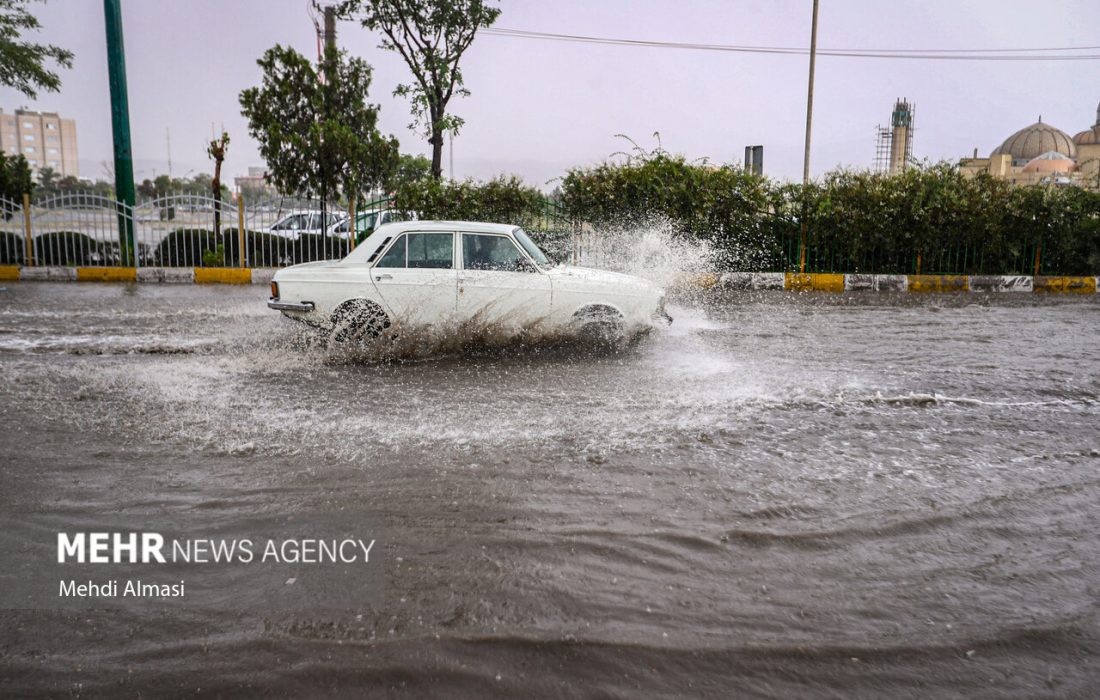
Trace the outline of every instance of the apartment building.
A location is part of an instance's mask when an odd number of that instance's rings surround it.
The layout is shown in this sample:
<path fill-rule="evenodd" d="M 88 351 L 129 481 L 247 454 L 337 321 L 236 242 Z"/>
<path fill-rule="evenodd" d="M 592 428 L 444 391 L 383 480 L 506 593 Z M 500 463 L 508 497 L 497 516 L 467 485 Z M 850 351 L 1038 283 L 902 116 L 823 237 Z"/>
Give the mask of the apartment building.
<path fill-rule="evenodd" d="M 61 118 L 57 112 L 42 112 L 18 109 L 12 114 L 0 109 L 0 147 L 6 155 L 13 156 L 21 154 L 26 157 L 34 173 L 45 167 L 51 168 L 60 176 L 70 175 L 79 176 L 76 128 L 75 120 Z"/>

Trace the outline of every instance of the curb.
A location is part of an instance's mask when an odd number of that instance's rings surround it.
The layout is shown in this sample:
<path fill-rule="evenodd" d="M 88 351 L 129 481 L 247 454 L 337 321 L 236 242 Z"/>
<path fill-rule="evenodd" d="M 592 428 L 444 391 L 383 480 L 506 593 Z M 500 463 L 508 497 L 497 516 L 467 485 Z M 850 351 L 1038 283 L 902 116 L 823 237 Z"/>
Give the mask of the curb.
<path fill-rule="evenodd" d="M 271 268 L 215 268 L 111 267 L 65 267 L 59 266 L 25 267 L 2 265 L 0 269 L 0 281 L 70 281 L 159 283 L 234 284 L 269 284 L 277 269 Z"/>
<path fill-rule="evenodd" d="M 771 290 L 809 291 L 838 293 L 863 291 L 930 293 L 1033 293 L 1096 294 L 1100 288 L 1100 277 L 1084 276 L 898 275 L 760 272 L 734 272 L 730 273 L 685 273 L 671 286 L 682 289 Z M 269 284 L 277 269 L 261 268 L 63 267 L 58 266 L 30 267 L 0 265 L 0 281 L 51 281 L 225 284 Z"/>
<path fill-rule="evenodd" d="M 1082 276 L 1028 276 L 1010 275 L 1002 276 L 980 275 L 891 275 L 812 273 L 754 273 L 737 272 L 721 274 L 716 285 L 701 285 L 697 283 L 704 275 L 696 274 L 682 277 L 674 286 L 682 288 L 717 288 L 733 290 L 767 290 L 782 289 L 796 291 L 813 291 L 838 293 L 862 291 L 932 293 L 1047 293 L 1096 294 L 1100 285 L 1100 277 Z"/>

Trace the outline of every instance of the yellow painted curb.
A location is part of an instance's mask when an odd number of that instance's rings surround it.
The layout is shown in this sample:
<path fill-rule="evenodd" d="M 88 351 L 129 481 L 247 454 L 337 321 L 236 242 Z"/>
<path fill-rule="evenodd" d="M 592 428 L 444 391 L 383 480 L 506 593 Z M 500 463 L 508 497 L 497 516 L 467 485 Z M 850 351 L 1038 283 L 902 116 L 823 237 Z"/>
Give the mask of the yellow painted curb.
<path fill-rule="evenodd" d="M 968 276 L 964 275 L 908 275 L 908 291 L 913 292 L 968 292 Z"/>
<path fill-rule="evenodd" d="M 20 278 L 20 270 L 19 266 L 11 265 L 0 266 L 0 280 L 7 281 L 18 281 Z"/>
<path fill-rule="evenodd" d="M 1036 276 L 1033 282 L 1033 292 L 1064 293 L 1088 294 L 1097 293 L 1096 277 L 1054 277 Z"/>
<path fill-rule="evenodd" d="M 137 277 L 136 268 L 130 267 L 76 267 L 76 280 L 81 281 L 120 282 L 131 282 L 136 281 Z"/>
<path fill-rule="evenodd" d="M 785 288 L 791 290 L 806 290 L 836 292 L 845 292 L 844 274 L 820 273 L 807 274 L 787 273 L 785 280 Z"/>
<path fill-rule="evenodd" d="M 203 283 L 242 284 L 251 284 L 252 280 L 252 270 L 245 268 L 194 268 L 194 283 Z"/>

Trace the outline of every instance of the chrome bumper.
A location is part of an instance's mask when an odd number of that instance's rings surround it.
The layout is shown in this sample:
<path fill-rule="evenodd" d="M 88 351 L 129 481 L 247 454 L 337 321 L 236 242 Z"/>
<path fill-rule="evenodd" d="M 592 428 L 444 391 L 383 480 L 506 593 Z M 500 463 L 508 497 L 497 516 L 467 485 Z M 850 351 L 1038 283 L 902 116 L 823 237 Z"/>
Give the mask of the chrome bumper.
<path fill-rule="evenodd" d="M 268 304 L 269 308 L 281 311 L 287 311 L 310 312 L 314 310 L 314 306 L 313 302 L 305 301 L 299 303 L 279 301 L 274 299 L 269 299 Z"/>

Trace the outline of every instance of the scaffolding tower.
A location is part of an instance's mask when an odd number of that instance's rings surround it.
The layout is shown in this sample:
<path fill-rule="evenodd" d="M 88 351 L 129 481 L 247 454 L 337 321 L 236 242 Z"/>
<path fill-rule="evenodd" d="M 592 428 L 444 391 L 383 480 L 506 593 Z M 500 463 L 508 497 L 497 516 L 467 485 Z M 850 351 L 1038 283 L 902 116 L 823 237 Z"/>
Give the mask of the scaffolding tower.
<path fill-rule="evenodd" d="M 913 136 L 915 129 L 915 106 L 904 99 L 897 99 L 889 127 L 876 126 L 876 146 L 874 166 L 875 171 L 881 173 L 892 173 L 904 171 L 913 160 L 912 152 Z"/>

